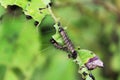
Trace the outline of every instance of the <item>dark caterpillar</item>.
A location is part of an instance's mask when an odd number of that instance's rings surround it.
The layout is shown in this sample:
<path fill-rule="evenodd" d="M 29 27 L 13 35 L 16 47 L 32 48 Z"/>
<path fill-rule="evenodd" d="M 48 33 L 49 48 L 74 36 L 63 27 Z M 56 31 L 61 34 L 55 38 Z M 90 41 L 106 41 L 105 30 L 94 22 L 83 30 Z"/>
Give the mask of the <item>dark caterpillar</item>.
<path fill-rule="evenodd" d="M 59 28 L 59 32 L 64 41 L 64 43 L 68 50 L 72 55 L 69 55 L 69 57 L 73 57 L 71 58 L 76 59 L 77 55 L 77 51 L 74 49 L 74 45 L 73 44 L 67 35 L 67 34 L 63 28 L 59 25 L 58 24 Z"/>
<path fill-rule="evenodd" d="M 54 25 L 54 26 L 56 30 L 56 33 L 53 37 L 52 35 L 51 43 L 57 48 L 65 51 L 70 53 L 72 54 L 68 54 L 69 57 L 74 59 L 74 60 L 79 66 L 79 71 L 78 71 L 82 76 L 83 80 L 95 80 L 95 77 L 88 71 L 91 70 L 92 70 L 96 68 L 97 67 L 103 67 L 103 62 L 91 51 L 83 49 L 79 49 L 78 47 L 78 50 L 75 50 L 74 46 L 72 42 L 69 38 L 67 34 L 60 24 L 61 23 L 58 23 Z M 59 40 L 62 39 L 61 41 L 63 42 L 60 42 Z"/>
<path fill-rule="evenodd" d="M 67 47 L 65 47 L 61 45 L 56 41 L 52 38 L 50 41 L 57 49 L 60 49 L 64 51 L 68 52 L 68 51 Z"/>
<path fill-rule="evenodd" d="M 70 53 L 72 54 L 68 54 L 68 57 L 71 58 L 76 59 L 77 57 L 77 52 L 74 48 L 74 46 L 71 41 L 67 35 L 67 34 L 64 29 L 60 26 L 60 23 L 58 23 L 56 24 L 57 28 L 58 31 L 56 31 L 60 34 L 59 38 L 60 36 L 63 40 L 64 45 L 61 45 L 61 44 L 57 42 L 57 38 L 55 38 L 55 37 L 50 40 L 53 45 L 57 48 L 65 51 Z"/>
<path fill-rule="evenodd" d="M 63 46 L 59 44 L 52 38 L 50 41 L 57 49 L 63 49 Z"/>

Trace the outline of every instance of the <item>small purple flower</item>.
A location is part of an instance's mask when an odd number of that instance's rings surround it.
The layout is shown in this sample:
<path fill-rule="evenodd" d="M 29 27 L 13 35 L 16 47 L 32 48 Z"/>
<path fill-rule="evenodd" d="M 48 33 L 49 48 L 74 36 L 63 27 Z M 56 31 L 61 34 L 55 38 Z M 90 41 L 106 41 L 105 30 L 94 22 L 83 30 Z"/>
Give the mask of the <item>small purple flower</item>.
<path fill-rule="evenodd" d="M 89 61 L 85 64 L 88 69 L 88 70 L 92 70 L 96 68 L 97 67 L 103 68 L 102 67 L 104 66 L 102 61 L 96 56 L 90 59 L 89 60 Z"/>

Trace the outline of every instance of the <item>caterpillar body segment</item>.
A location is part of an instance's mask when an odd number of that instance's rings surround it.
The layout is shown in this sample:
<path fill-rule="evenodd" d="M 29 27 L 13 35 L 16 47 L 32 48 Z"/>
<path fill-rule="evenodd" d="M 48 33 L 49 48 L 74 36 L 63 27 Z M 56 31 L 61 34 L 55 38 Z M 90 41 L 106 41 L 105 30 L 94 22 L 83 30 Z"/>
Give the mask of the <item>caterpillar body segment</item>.
<path fill-rule="evenodd" d="M 63 37 L 64 43 L 68 48 L 68 49 L 72 54 L 75 50 L 74 49 L 74 46 L 71 41 L 67 35 L 67 34 L 62 27 L 59 27 L 59 34 L 60 32 L 62 39 Z"/>
<path fill-rule="evenodd" d="M 68 52 L 68 50 L 66 46 L 63 46 L 61 45 L 56 41 L 52 38 L 50 41 L 54 46 L 55 47 L 58 49 Z"/>
<path fill-rule="evenodd" d="M 76 59 L 77 55 L 77 52 L 74 48 L 74 46 L 72 42 L 69 38 L 67 34 L 63 28 L 59 25 L 57 26 L 59 26 L 59 30 L 58 30 L 63 40 L 65 45 L 67 46 L 68 50 L 71 54 L 69 54 L 69 57 L 73 57 L 71 58 Z"/>
<path fill-rule="evenodd" d="M 50 41 L 56 48 L 61 49 L 63 48 L 63 46 L 59 44 L 52 38 Z"/>

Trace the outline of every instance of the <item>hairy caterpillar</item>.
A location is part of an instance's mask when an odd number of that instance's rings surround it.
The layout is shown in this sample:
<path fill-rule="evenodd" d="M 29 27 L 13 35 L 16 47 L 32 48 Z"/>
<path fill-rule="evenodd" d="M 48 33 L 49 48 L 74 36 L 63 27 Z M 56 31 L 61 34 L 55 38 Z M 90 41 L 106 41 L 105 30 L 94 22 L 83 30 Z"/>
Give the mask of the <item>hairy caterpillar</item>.
<path fill-rule="evenodd" d="M 67 35 L 65 31 L 62 27 L 59 27 L 59 33 L 60 33 L 62 38 L 63 38 L 65 46 L 66 46 L 68 50 L 72 55 L 69 56 L 72 57 L 74 59 L 76 59 L 77 55 L 77 53 L 75 49 L 74 50 L 74 45 L 73 44 Z"/>
<path fill-rule="evenodd" d="M 82 73 L 82 78 L 85 80 L 95 80 L 94 76 L 88 71 L 91 70 L 92 70 L 96 68 L 97 67 L 103 67 L 103 63 L 93 52 L 88 50 L 82 49 L 75 50 L 74 47 L 73 43 L 71 41 L 67 35 L 67 34 L 63 28 L 61 27 L 59 23 L 55 24 L 54 26 L 56 30 L 56 34 L 53 35 L 52 38 L 51 42 L 56 48 L 61 49 L 67 52 L 70 52 L 71 53 L 70 56 L 71 57 L 72 57 L 74 61 L 79 65 L 79 69 L 78 71 L 81 75 Z M 65 46 L 67 47 L 64 47 Z M 65 48 L 67 49 L 64 49 Z M 72 56 L 71 55 L 72 54 Z"/>

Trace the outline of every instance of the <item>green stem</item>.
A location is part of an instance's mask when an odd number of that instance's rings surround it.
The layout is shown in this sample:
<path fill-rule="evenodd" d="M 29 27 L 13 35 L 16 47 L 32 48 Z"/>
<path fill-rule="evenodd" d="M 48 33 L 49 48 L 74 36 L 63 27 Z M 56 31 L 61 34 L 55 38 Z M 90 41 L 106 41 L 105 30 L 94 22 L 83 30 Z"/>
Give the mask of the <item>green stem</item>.
<path fill-rule="evenodd" d="M 48 9 L 50 14 L 51 15 L 55 22 L 56 24 L 58 21 L 58 20 L 53 13 L 51 9 L 50 5 L 48 5 Z"/>

